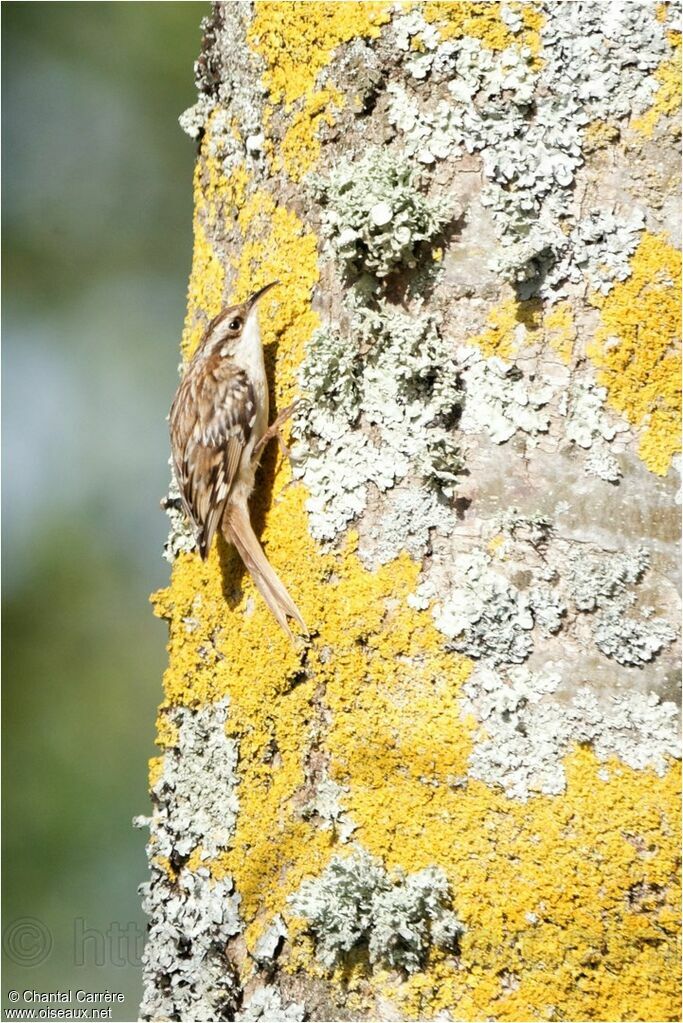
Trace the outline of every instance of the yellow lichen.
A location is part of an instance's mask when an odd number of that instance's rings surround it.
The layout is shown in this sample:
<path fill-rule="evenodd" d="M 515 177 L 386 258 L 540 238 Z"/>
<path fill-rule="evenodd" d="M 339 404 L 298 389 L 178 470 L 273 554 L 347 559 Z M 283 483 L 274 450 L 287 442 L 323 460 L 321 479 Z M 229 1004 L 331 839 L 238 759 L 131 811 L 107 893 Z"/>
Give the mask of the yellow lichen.
<path fill-rule="evenodd" d="M 654 78 L 658 85 L 652 106 L 642 115 L 633 121 L 633 128 L 647 138 L 651 138 L 662 118 L 669 116 L 679 117 L 681 108 L 681 32 L 668 32 L 668 39 L 673 48 L 673 53 L 671 57 L 663 61 L 655 71 Z"/>
<path fill-rule="evenodd" d="M 427 22 L 438 24 L 441 40 L 458 39 L 466 36 L 478 39 L 484 46 L 495 51 L 503 50 L 510 46 L 526 46 L 535 57 L 540 52 L 541 46 L 540 32 L 546 19 L 541 9 L 532 3 L 510 3 L 510 7 L 521 14 L 525 28 L 517 35 L 511 32 L 501 17 L 502 4 L 493 0 L 482 2 L 469 2 L 465 0 L 431 0 L 419 7 Z"/>
<path fill-rule="evenodd" d="M 163 773 L 164 763 L 164 758 L 161 756 L 149 758 L 148 763 L 148 783 L 151 790 L 154 787 L 160 779 Z M 161 746 L 161 744 L 157 738 L 157 744 Z"/>
<path fill-rule="evenodd" d="M 203 147 L 205 159 L 197 164 L 194 177 L 194 251 L 188 293 L 188 305 L 181 345 L 182 356 L 186 359 L 191 357 L 201 338 L 208 321 L 221 310 L 224 296 L 225 272 L 207 237 L 204 223 L 214 223 L 220 216 L 229 221 L 243 204 L 246 196 L 247 174 L 243 165 L 238 166 L 228 178 L 223 175 L 217 160 L 207 156 L 207 141 L 210 137 L 211 125 L 209 120 Z"/>
<path fill-rule="evenodd" d="M 321 125 L 334 125 L 334 116 L 331 108 L 341 109 L 344 101 L 342 93 L 333 86 L 315 92 L 306 97 L 303 108 L 293 116 L 291 123 L 284 136 L 280 149 L 280 163 L 276 162 L 276 169 L 281 164 L 293 181 L 298 181 L 313 167 L 319 156 L 321 145 L 318 133 Z"/>
<path fill-rule="evenodd" d="M 551 348 L 556 351 L 564 363 L 568 365 L 572 362 L 573 350 L 577 335 L 571 304 L 566 300 L 557 303 L 549 308 L 543 318 L 543 330 Z"/>
<path fill-rule="evenodd" d="M 681 450 L 680 426 L 681 410 L 680 376 L 681 372 L 680 340 L 681 336 L 680 290 L 681 286 L 681 254 L 662 237 L 645 234 L 631 261 L 631 276 L 625 281 L 616 284 L 608 296 L 593 298 L 600 307 L 601 323 L 587 352 L 598 369 L 598 382 L 608 389 L 608 403 L 626 417 L 631 424 L 640 429 L 639 455 L 651 471 L 663 476 L 668 471 L 673 455 Z"/>
<path fill-rule="evenodd" d="M 665 780 L 612 763 L 609 782 L 600 781 L 598 761 L 590 751 L 580 748 L 566 759 L 567 792 L 559 798 L 538 797 L 528 804 L 515 803 L 472 781 L 465 790 L 436 788 L 427 806 L 412 810 L 410 824 L 406 829 L 399 804 L 395 817 L 390 812 L 395 799 L 387 798 L 389 822 L 367 842 L 372 851 L 410 867 L 437 861 L 445 868 L 455 894 L 458 913 L 467 926 L 458 966 L 439 953 L 432 956 L 429 969 L 389 991 L 410 1018 L 431 1018 L 441 1010 L 456 1008 L 458 1019 L 526 1020 L 560 1015 L 567 1019 L 672 1019 L 677 999 L 677 946 L 669 913 L 676 905 L 677 889 L 652 912 L 633 908 L 631 892 L 642 886 L 668 886 L 677 875 L 675 847 L 662 842 L 661 808 L 667 806 L 665 827 L 677 832 L 678 771 L 673 768 Z M 643 941 L 642 932 L 627 929 L 627 921 L 635 915 L 653 945 Z M 394 828 L 399 837 L 386 841 Z"/>
<path fill-rule="evenodd" d="M 487 550 L 491 555 L 501 557 L 502 555 L 502 548 L 504 547 L 506 538 L 501 532 L 490 539 L 487 544 Z"/>
<path fill-rule="evenodd" d="M 340 44 L 357 37 L 377 37 L 381 25 L 389 21 L 391 4 L 387 2 L 352 2 L 344 3 L 295 0 L 284 4 L 276 0 L 258 0 L 247 37 L 249 45 L 263 57 L 266 65 L 263 80 L 273 102 L 291 103 L 301 97 L 313 92 L 318 74 L 329 62 L 335 50 Z"/>
<path fill-rule="evenodd" d="M 599 120 L 597 120 L 588 124 L 584 130 L 583 135 L 583 152 L 589 153 L 604 149 L 619 138 L 620 134 L 619 127 L 615 124 Z"/>
<path fill-rule="evenodd" d="M 152 859 L 152 863 L 167 875 L 170 881 L 174 884 L 177 879 L 177 873 L 167 856 L 155 855 Z"/>
<path fill-rule="evenodd" d="M 208 321 L 219 312 L 221 307 L 224 281 L 224 271 L 207 239 L 202 223 L 196 220 L 194 234 L 194 250 L 189 289 L 188 305 L 181 345 L 181 351 L 184 358 L 189 360 L 200 341 Z"/>
<path fill-rule="evenodd" d="M 540 323 L 540 305 L 536 300 L 520 301 L 513 297 L 505 299 L 490 312 L 484 330 L 468 339 L 468 343 L 477 345 L 486 357 L 497 356 L 504 359 L 512 358 L 522 347 L 534 342 Z"/>
<path fill-rule="evenodd" d="M 338 552 L 321 552 L 308 534 L 305 489 L 292 483 L 288 464 L 271 445 L 264 459 L 252 513 L 269 558 L 301 608 L 313 634 L 308 647 L 294 648 L 274 622 L 234 552 L 219 540 L 205 564 L 195 555 L 180 554 L 173 567 L 171 586 L 155 595 L 156 612 L 169 622 L 169 665 L 163 681 L 167 703 L 194 707 L 230 696 L 228 733 L 239 746 L 239 811 L 232 847 L 208 864 L 214 876 L 231 875 L 240 896 L 247 947 L 252 947 L 275 912 L 285 914 L 290 936 L 281 967 L 324 976 L 304 923 L 291 915 L 287 900 L 307 875 L 319 875 L 335 850 L 335 836 L 302 813 L 321 770 L 345 787 L 344 809 L 356 826 L 354 838 L 391 866 L 411 871 L 437 863 L 449 877 L 455 909 L 467 927 L 459 960 L 433 950 L 424 971 L 402 981 L 380 971 L 371 975 L 361 954 L 335 975 L 350 1011 L 364 1014 L 375 996 L 396 1003 L 402 1018 L 429 1019 L 445 1009 L 460 1019 L 675 1019 L 678 1006 L 676 900 L 678 772 L 672 767 L 663 778 L 610 762 L 607 775 L 589 749 L 578 749 L 566 758 L 567 792 L 559 797 L 538 796 L 523 805 L 466 776 L 473 723 L 460 717 L 459 693 L 471 667 L 465 659 L 445 651 L 428 612 L 411 609 L 406 600 L 417 584 L 420 567 L 405 554 L 372 573 L 360 563 L 353 534 Z M 231 269 L 232 298 L 238 300 L 273 277 L 284 282 L 264 303 L 262 326 L 276 405 L 290 401 L 305 342 L 319 321 L 310 304 L 317 277 L 316 241 L 295 214 L 246 182 L 223 180 L 205 152 L 197 197 L 196 241 L 190 300 L 193 322 L 211 315 L 224 284 L 208 239 L 228 212 L 242 239 Z M 671 339 L 667 283 L 674 261 L 661 239 L 646 240 L 634 259 L 632 280 L 616 287 L 602 307 L 605 338 L 598 338 L 595 358 L 618 395 L 607 337 L 616 333 L 633 359 L 655 371 L 667 354 L 651 359 L 641 350 L 639 331 Z M 508 301 L 495 311 L 478 343 L 493 355 L 510 353 L 519 323 L 535 333 L 541 329 L 538 305 Z M 564 352 L 571 312 L 560 308 L 542 324 Z M 188 633 L 183 621 L 190 611 L 198 626 Z M 206 863 L 196 849 L 189 868 Z"/>
<path fill-rule="evenodd" d="M 156 743 L 159 747 L 166 749 L 176 747 L 179 742 L 179 731 L 177 726 L 169 719 L 168 715 L 161 713 L 159 717 L 157 732 Z"/>

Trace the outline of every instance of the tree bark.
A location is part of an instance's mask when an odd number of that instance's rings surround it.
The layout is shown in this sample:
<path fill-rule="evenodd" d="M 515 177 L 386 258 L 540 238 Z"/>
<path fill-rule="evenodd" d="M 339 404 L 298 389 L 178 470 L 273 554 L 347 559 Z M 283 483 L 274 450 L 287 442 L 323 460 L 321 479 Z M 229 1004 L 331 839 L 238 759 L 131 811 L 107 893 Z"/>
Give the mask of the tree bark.
<path fill-rule="evenodd" d="M 145 956 L 142 1019 L 313 1019 L 676 1019 L 678 1011 L 676 681 L 678 640 L 676 468 L 679 445 L 678 63 L 681 45 L 674 4 L 486 3 L 263 3 L 215 4 L 196 69 L 200 99 L 180 122 L 200 142 L 195 177 L 195 245 L 181 355 L 188 359 L 212 315 L 276 279 L 261 311 L 273 414 L 300 400 L 285 433 L 289 457 L 271 442 L 260 469 L 251 513 L 269 558 L 302 611 L 311 633 L 292 645 L 273 620 L 234 551 L 220 539 L 202 564 L 171 494 L 170 586 L 154 596 L 156 613 L 169 624 L 169 660 L 156 735 L 161 754 L 151 762 L 150 877 L 142 892 L 150 926 Z"/>

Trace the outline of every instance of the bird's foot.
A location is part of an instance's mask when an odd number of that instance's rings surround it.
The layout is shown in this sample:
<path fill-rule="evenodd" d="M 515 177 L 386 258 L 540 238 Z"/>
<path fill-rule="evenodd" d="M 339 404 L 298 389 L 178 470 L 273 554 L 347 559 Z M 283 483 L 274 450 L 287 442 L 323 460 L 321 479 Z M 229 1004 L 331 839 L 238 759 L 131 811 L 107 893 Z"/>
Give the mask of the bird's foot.
<path fill-rule="evenodd" d="M 280 430 L 281 425 L 292 415 L 298 403 L 294 402 L 282 411 L 268 428 L 259 441 L 254 450 L 254 454 L 258 455 L 267 444 L 273 437 L 277 438 L 280 450 L 284 457 L 289 457 L 290 452 L 282 437 Z"/>

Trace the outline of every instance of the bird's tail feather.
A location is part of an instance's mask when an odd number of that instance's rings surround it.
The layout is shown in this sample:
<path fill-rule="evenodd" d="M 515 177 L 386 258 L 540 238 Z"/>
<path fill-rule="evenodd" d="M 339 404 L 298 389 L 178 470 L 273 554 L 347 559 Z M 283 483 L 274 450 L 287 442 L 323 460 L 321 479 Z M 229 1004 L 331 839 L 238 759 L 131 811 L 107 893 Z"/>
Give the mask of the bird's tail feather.
<path fill-rule="evenodd" d="M 227 540 L 233 543 L 263 598 L 281 627 L 293 639 L 287 619 L 292 618 L 307 632 L 303 617 L 290 595 L 270 564 L 252 528 L 248 510 L 244 505 L 230 505 L 226 510 L 223 521 L 224 532 Z"/>

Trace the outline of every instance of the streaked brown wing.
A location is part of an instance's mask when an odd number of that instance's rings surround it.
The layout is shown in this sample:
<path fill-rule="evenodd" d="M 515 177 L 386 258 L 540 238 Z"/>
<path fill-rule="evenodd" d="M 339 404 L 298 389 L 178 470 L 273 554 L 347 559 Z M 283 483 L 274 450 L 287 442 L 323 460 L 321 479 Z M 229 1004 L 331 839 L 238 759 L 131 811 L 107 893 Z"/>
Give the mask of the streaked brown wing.
<path fill-rule="evenodd" d="M 249 378 L 244 371 L 224 361 L 218 360 L 195 370 L 191 366 L 180 386 L 170 414 L 172 448 L 175 472 L 186 512 L 196 526 L 201 556 L 206 558 L 216 530 L 220 522 L 236 476 L 244 448 L 248 444 L 255 419 L 255 397 Z"/>

